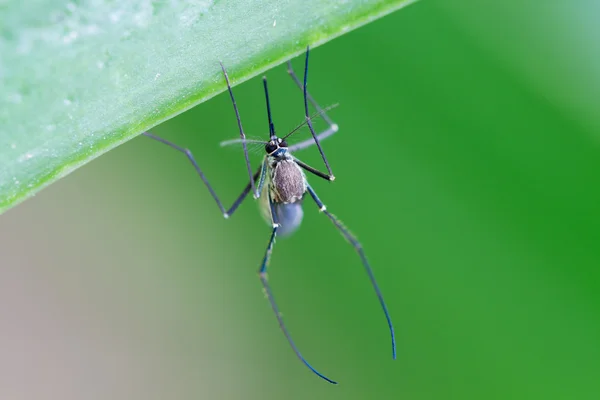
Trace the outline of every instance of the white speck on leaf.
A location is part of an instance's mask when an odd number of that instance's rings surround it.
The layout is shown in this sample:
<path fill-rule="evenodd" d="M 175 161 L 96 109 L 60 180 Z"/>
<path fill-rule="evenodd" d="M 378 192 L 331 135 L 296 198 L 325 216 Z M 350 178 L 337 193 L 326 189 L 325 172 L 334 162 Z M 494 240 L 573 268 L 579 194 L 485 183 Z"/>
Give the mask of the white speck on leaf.
<path fill-rule="evenodd" d="M 209 11 L 214 2 L 213 0 L 206 1 L 206 0 L 194 1 L 189 1 L 185 2 L 185 9 L 181 13 L 179 17 L 180 22 L 184 26 L 191 26 L 197 23 L 202 16 Z"/>
<path fill-rule="evenodd" d="M 92 25 L 84 27 L 84 34 L 91 35 L 97 34 L 100 32 L 100 28 L 96 25 Z"/>
<path fill-rule="evenodd" d="M 123 12 L 123 10 L 119 10 L 110 14 L 109 18 L 111 21 L 111 22 L 115 23 L 119 21 Z"/>
<path fill-rule="evenodd" d="M 79 35 L 78 32 L 74 31 L 72 31 L 63 37 L 63 42 L 66 44 L 68 44 L 76 40 Z"/>
<path fill-rule="evenodd" d="M 13 103 L 14 104 L 20 104 L 22 101 L 22 95 L 19 93 L 12 93 L 7 96 L 9 102 Z"/>

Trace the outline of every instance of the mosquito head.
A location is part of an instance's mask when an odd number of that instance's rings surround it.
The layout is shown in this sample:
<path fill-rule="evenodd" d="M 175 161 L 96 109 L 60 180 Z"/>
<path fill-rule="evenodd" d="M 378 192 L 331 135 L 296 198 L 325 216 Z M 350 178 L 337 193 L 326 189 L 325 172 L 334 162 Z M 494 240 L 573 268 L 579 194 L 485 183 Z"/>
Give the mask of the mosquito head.
<path fill-rule="evenodd" d="M 268 155 L 277 157 L 283 155 L 287 152 L 288 145 L 286 141 L 281 138 L 273 137 L 265 146 L 265 150 Z"/>
<path fill-rule="evenodd" d="M 286 141 L 281 138 L 273 137 L 265 146 L 265 150 L 268 155 L 275 156 L 281 156 L 287 152 L 288 145 Z"/>

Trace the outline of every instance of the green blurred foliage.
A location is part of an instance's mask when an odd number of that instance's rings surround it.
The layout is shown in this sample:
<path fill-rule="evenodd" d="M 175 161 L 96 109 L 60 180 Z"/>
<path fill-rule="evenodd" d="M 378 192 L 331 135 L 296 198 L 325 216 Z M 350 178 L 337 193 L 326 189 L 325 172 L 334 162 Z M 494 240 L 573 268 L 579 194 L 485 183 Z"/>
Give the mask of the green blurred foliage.
<path fill-rule="evenodd" d="M 331 399 L 597 399 L 600 394 L 600 320 L 598 228 L 600 224 L 598 106 L 599 62 L 597 37 L 600 30 L 590 16 L 598 8 L 593 2 L 568 4 L 455 4 L 432 1 L 418 3 L 319 48 L 312 53 L 309 87 L 323 105 L 340 103 L 331 113 L 341 131 L 323 144 L 337 178 L 334 184 L 308 177 L 324 202 L 362 241 L 388 303 L 397 332 L 398 360 L 392 361 L 384 318 L 356 254 L 307 198 L 303 227 L 292 237 L 277 241 L 271 262 L 269 279 L 297 344 L 314 367 L 341 383 L 332 387 L 309 373 L 294 357 L 278 328 L 255 275 L 270 233 L 251 200 L 226 222 L 188 163 L 180 154 L 142 137 L 110 153 L 65 181 L 103 195 L 80 194 L 91 211 L 108 219 L 108 229 L 134 236 L 121 238 L 130 254 L 125 260 L 113 259 L 125 271 L 142 258 L 164 260 L 160 274 L 186 295 L 172 304 L 181 310 L 168 319 L 170 330 L 162 338 L 191 372 L 180 389 L 187 396 L 221 398 L 272 399 L 326 398 Z M 246 180 L 241 150 L 217 147 L 220 141 L 237 136 L 233 111 L 227 97 L 222 95 L 156 128 L 154 132 L 191 149 L 226 204 L 242 190 Z M 281 66 L 268 73 L 276 129 L 282 133 L 302 121 L 302 97 Z M 248 136 L 265 137 L 268 131 L 261 82 L 257 78 L 234 89 Z M 219 377 L 209 383 L 199 365 L 218 363 Z M 211 333 L 211 352 L 195 359 L 191 354 Z M 313 166 L 321 163 L 317 151 L 312 149 L 298 155 Z M 52 187 L 33 201 L 60 194 Z M 181 332 L 194 325 L 196 337 Z M 256 166 L 262 153 L 252 155 Z"/>

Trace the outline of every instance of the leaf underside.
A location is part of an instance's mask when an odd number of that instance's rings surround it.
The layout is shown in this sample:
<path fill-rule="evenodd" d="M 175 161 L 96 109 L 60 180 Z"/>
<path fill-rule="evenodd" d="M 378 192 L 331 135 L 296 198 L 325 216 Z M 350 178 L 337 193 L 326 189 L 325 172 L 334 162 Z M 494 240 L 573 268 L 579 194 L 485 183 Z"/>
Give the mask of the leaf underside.
<path fill-rule="evenodd" d="M 249 1 L 173 0 L 126 2 L 114 0 L 88 0 L 59 3 L 51 0 L 8 0 L 0 4 L 0 213 L 6 210 L 101 154 L 178 114 L 226 90 L 218 61 L 227 66 L 233 85 L 243 82 L 303 52 L 307 45 L 314 47 L 413 2 L 415 0 L 283 0 Z"/>

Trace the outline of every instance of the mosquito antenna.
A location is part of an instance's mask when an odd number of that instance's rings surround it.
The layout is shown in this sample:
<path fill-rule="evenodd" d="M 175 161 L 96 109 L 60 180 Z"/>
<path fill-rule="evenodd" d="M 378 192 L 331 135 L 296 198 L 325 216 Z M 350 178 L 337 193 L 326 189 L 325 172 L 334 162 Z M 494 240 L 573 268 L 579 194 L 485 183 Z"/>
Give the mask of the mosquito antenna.
<path fill-rule="evenodd" d="M 266 76 L 263 76 L 263 81 L 265 94 L 267 111 L 268 116 L 269 126 L 270 139 L 273 140 L 276 138 L 275 133 L 274 125 L 272 121 L 272 120 L 269 97 L 268 93 L 267 80 Z"/>
<path fill-rule="evenodd" d="M 234 144 L 243 142 L 241 141 L 243 140 L 238 138 L 236 139 L 232 139 L 220 142 L 220 146 L 223 147 Z M 245 142 L 248 144 L 261 144 L 265 145 L 269 142 L 262 141 L 260 140 L 250 140 L 246 139 Z"/>
<path fill-rule="evenodd" d="M 331 110 L 339 105 L 340 104 L 336 103 L 323 109 L 319 109 L 319 111 L 314 113 L 310 118 L 315 119 L 319 117 L 324 117 L 326 116 L 326 112 Z M 303 127 L 307 125 L 307 120 L 305 119 L 302 123 L 296 126 L 295 128 L 282 138 L 282 140 L 284 140 Z"/>
<path fill-rule="evenodd" d="M 224 141 L 220 142 L 220 146 L 223 147 L 243 142 L 244 141 L 248 144 L 261 144 L 265 145 L 269 143 L 267 141 L 248 139 L 243 139 L 237 138 L 235 139 L 231 139 Z M 326 112 L 340 105 L 336 103 L 323 109 L 319 109 L 319 111 L 314 113 L 311 117 L 311 119 L 316 119 L 320 117 L 324 117 Z M 299 130 L 307 125 L 306 119 L 303 122 L 299 124 L 286 135 L 280 139 L 284 140 Z"/>

